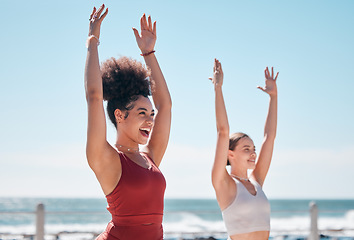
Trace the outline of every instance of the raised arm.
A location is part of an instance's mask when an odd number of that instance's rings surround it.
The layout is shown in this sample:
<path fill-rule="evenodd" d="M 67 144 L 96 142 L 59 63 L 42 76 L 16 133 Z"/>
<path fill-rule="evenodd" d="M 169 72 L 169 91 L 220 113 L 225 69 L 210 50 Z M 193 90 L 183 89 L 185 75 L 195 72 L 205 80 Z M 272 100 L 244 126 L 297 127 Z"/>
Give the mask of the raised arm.
<path fill-rule="evenodd" d="M 106 123 L 103 105 L 103 98 L 102 81 L 99 63 L 98 50 L 100 31 L 100 27 L 103 20 L 108 12 L 107 8 L 103 15 L 104 4 L 97 11 L 95 7 L 90 17 L 89 37 L 87 41 L 87 56 L 85 70 L 85 85 L 86 97 L 88 108 L 88 125 L 87 136 L 86 153 L 88 162 L 91 168 L 96 172 L 100 165 L 104 151 L 109 145 L 106 140 Z"/>
<path fill-rule="evenodd" d="M 271 69 L 271 74 L 269 71 L 268 66 L 265 70 L 265 88 L 257 87 L 264 92 L 268 94 L 270 98 L 269 105 L 268 114 L 266 120 L 264 131 L 264 137 L 262 145 L 259 154 L 258 160 L 255 168 L 252 174 L 253 176 L 262 187 L 263 184 L 269 169 L 272 157 L 275 138 L 276 137 L 277 121 L 277 87 L 276 82 L 279 72 L 274 76 L 273 66 Z"/>
<path fill-rule="evenodd" d="M 222 201 L 222 196 L 228 188 L 231 178 L 226 169 L 228 155 L 229 143 L 229 126 L 227 114 L 226 110 L 222 91 L 223 77 L 223 73 L 221 63 L 215 58 L 214 67 L 214 71 L 213 78 L 209 78 L 211 79 L 214 85 L 215 97 L 215 110 L 216 118 L 217 136 L 217 140 L 215 156 L 214 163 L 212 169 L 212 181 L 220 206 Z"/>
<path fill-rule="evenodd" d="M 152 96 L 157 112 L 155 116 L 154 126 L 151 135 L 150 139 L 145 149 L 145 150 L 154 161 L 157 166 L 159 166 L 168 144 L 171 122 L 171 109 L 172 103 L 169 91 L 165 80 L 155 55 L 154 50 L 157 36 L 156 35 L 156 20 L 153 24 L 150 16 L 146 19 L 145 13 L 140 20 L 141 30 L 141 36 L 137 29 L 133 28 L 137 43 L 141 51 L 147 66 L 151 71 L 151 77 L 154 82 L 154 86 L 152 90 Z"/>

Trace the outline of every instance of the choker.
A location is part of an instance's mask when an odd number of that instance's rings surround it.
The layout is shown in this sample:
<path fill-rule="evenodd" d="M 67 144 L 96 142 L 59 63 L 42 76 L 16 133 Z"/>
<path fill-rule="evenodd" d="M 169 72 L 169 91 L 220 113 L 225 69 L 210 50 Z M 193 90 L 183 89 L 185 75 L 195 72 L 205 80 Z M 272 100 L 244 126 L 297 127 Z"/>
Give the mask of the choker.
<path fill-rule="evenodd" d="M 139 148 L 137 149 L 129 148 L 125 146 L 116 144 L 114 145 L 118 148 L 116 149 L 120 148 L 124 148 L 127 149 L 128 152 L 133 152 L 138 153 L 139 152 Z"/>
<path fill-rule="evenodd" d="M 249 178 L 243 178 L 235 175 L 231 173 L 230 175 L 235 178 L 237 178 L 237 179 L 246 181 L 250 182 Z"/>

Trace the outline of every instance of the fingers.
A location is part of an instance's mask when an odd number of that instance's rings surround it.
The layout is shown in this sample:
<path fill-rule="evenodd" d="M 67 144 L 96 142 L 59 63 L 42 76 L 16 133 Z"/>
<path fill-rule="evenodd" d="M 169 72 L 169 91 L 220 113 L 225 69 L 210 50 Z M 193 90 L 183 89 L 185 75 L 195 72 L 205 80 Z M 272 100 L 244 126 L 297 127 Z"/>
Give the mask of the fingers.
<path fill-rule="evenodd" d="M 90 16 L 90 21 L 93 19 L 91 18 L 95 19 L 99 19 L 97 20 L 101 21 L 105 18 L 108 13 L 108 9 L 107 7 L 103 15 L 101 16 L 102 13 L 105 7 L 105 6 L 103 3 L 97 11 L 96 12 L 96 8 L 94 7 L 92 12 Z"/>
<path fill-rule="evenodd" d="M 146 14 L 144 13 L 140 20 L 141 30 L 141 31 L 146 30 L 153 33 L 155 36 L 156 34 L 156 22 L 155 20 L 152 24 L 152 22 L 150 14 L 146 20 Z"/>
<path fill-rule="evenodd" d="M 220 63 L 218 59 L 215 58 L 215 65 L 218 69 L 220 67 Z"/>
<path fill-rule="evenodd" d="M 97 17 L 100 17 L 101 14 L 105 6 L 106 5 L 102 4 L 96 13 Z"/>
<path fill-rule="evenodd" d="M 142 32 L 143 29 L 143 19 L 144 15 L 143 15 L 140 20 L 140 26 Z"/>
<path fill-rule="evenodd" d="M 265 70 L 264 69 L 265 74 L 265 78 L 268 79 L 269 77 L 269 70 L 267 66 Z"/>
<path fill-rule="evenodd" d="M 135 36 L 136 38 L 137 41 L 140 37 L 138 30 L 136 28 L 132 28 Z"/>
<path fill-rule="evenodd" d="M 218 68 L 218 61 L 215 57 L 214 62 L 213 72 L 216 73 L 216 72 Z"/>
<path fill-rule="evenodd" d="M 149 31 L 153 32 L 152 31 L 152 24 L 151 17 L 149 14 L 148 19 L 148 27 Z"/>
<path fill-rule="evenodd" d="M 141 31 L 148 29 L 147 28 L 147 26 L 146 17 L 145 12 L 141 18 L 140 25 L 141 23 Z"/>
<path fill-rule="evenodd" d="M 277 79 L 279 73 L 278 71 L 274 80 L 278 80 Z"/>
<path fill-rule="evenodd" d="M 271 78 L 275 77 L 274 76 L 273 66 L 271 69 Z"/>
<path fill-rule="evenodd" d="M 217 60 L 218 62 L 218 66 L 219 72 L 222 72 L 222 66 L 219 60 Z"/>
<path fill-rule="evenodd" d="M 145 12 L 141 18 L 140 17 L 140 22 L 141 32 L 145 30 L 152 32 L 155 36 L 156 34 L 156 21 L 153 23 L 152 24 L 151 16 L 148 16 L 148 19 L 146 19 L 146 15 Z M 141 38 L 139 34 L 137 29 L 133 28 L 134 33 L 136 38 Z"/>
<path fill-rule="evenodd" d="M 274 79 L 274 70 L 272 66 L 271 70 L 271 74 L 270 75 L 269 69 L 267 66 L 265 70 L 264 69 L 265 74 L 265 78 L 267 79 L 271 79 L 276 80 L 278 76 L 279 72 L 278 71 L 276 75 Z"/>
<path fill-rule="evenodd" d="M 263 87 L 259 86 L 256 87 L 264 92 L 266 92 L 266 91 Z"/>
<path fill-rule="evenodd" d="M 221 64 L 219 60 L 215 58 L 214 63 L 214 69 L 213 67 L 214 72 L 217 72 L 222 73 L 222 68 Z"/>
<path fill-rule="evenodd" d="M 91 22 L 91 20 L 93 16 L 96 11 L 96 8 L 94 7 L 89 19 Z"/>
<path fill-rule="evenodd" d="M 102 20 L 107 16 L 108 12 L 108 8 L 107 7 L 104 13 L 99 19 L 100 21 L 104 21 Z"/>
<path fill-rule="evenodd" d="M 152 31 L 155 36 L 156 36 L 156 21 L 154 21 L 153 27 Z"/>

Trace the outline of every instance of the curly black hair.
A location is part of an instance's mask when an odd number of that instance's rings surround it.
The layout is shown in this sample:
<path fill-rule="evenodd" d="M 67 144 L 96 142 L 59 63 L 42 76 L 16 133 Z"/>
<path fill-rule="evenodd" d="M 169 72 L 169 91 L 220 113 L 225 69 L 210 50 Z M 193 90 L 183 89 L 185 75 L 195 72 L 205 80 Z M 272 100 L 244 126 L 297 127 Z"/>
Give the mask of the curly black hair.
<path fill-rule="evenodd" d="M 107 100 L 107 112 L 111 121 L 117 129 L 116 118 L 115 120 L 114 112 L 117 108 L 125 112 L 125 118 L 128 117 L 129 111 L 134 107 L 133 102 L 137 100 L 141 96 L 147 97 L 151 95 L 151 86 L 152 82 L 150 78 L 150 71 L 144 67 L 142 63 L 127 57 L 122 57 L 118 59 L 111 57 L 113 58 L 108 59 L 101 64 L 102 81 L 103 89 L 103 96 L 104 100 Z"/>

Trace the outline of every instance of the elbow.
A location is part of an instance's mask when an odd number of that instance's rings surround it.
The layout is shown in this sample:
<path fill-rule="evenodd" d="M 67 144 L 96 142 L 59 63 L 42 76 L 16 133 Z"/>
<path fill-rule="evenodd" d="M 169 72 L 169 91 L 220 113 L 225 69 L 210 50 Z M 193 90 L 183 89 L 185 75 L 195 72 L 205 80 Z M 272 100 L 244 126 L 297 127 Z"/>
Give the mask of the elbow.
<path fill-rule="evenodd" d="M 172 107 L 172 101 L 170 95 L 169 97 L 165 99 L 159 103 L 157 103 L 159 104 L 155 103 L 155 106 L 158 111 L 161 111 L 163 108 L 163 110 L 167 110 L 171 111 Z"/>
<path fill-rule="evenodd" d="M 173 109 L 172 108 L 172 100 L 170 96 L 164 101 L 165 108 Z"/>
<path fill-rule="evenodd" d="M 94 161 L 91 159 L 93 159 L 92 155 L 93 155 L 89 148 L 86 146 L 86 158 L 89 166 L 93 171 L 94 167 Z"/>
<path fill-rule="evenodd" d="M 211 181 L 214 188 L 215 189 L 216 188 L 218 184 L 216 183 L 218 183 L 217 178 L 216 174 L 217 175 L 213 170 L 211 176 Z"/>
<path fill-rule="evenodd" d="M 217 127 L 217 134 L 220 136 L 225 136 L 229 137 L 229 128 L 228 126 L 225 126 L 221 127 Z"/>
<path fill-rule="evenodd" d="M 164 101 L 163 102 L 163 103 L 171 108 L 172 108 L 172 99 L 169 93 L 168 93 Z"/>
<path fill-rule="evenodd" d="M 87 91 L 86 89 L 86 98 L 87 102 L 96 101 L 96 100 L 103 101 L 103 96 L 102 92 L 95 90 L 91 89 L 93 90 L 88 89 Z"/>
<path fill-rule="evenodd" d="M 276 136 L 276 132 L 272 133 L 266 133 L 264 136 L 265 141 L 275 141 Z"/>
<path fill-rule="evenodd" d="M 221 180 L 222 178 L 219 174 L 212 172 L 211 180 L 213 188 L 215 189 L 219 189 L 222 185 L 222 182 L 224 181 Z"/>
<path fill-rule="evenodd" d="M 217 189 L 217 185 L 218 186 L 216 181 L 212 176 L 212 185 L 214 189 Z"/>

